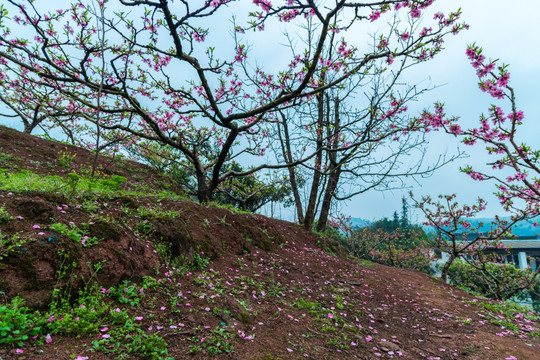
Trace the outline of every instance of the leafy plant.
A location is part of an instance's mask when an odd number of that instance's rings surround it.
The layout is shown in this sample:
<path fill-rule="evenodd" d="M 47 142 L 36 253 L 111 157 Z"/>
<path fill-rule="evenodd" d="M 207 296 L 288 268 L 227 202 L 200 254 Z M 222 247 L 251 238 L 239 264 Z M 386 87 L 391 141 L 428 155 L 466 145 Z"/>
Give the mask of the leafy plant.
<path fill-rule="evenodd" d="M 67 170 L 71 170 L 73 166 L 73 165 L 76 155 L 75 153 L 71 154 L 67 151 L 63 151 L 57 160 L 60 165 L 61 166 L 65 169 Z"/>
<path fill-rule="evenodd" d="M 3 259 L 18 251 L 23 251 L 27 250 L 23 246 L 29 239 L 19 237 L 18 233 L 10 236 L 0 233 L 0 260 L 4 260 Z"/>
<path fill-rule="evenodd" d="M 194 337 L 188 339 L 196 345 L 189 345 L 189 354 L 195 354 L 204 350 L 205 350 L 210 354 L 218 355 L 219 354 L 230 353 L 234 353 L 234 345 L 229 341 L 236 335 L 225 328 L 217 327 L 213 329 L 212 328 L 210 336 L 207 336 L 201 339 Z"/>
<path fill-rule="evenodd" d="M 53 293 L 53 300 L 50 305 L 50 309 L 48 313 L 47 318 L 51 319 L 47 326 L 51 333 L 72 334 L 79 336 L 83 334 L 94 334 L 99 332 L 99 328 L 104 322 L 109 321 L 113 322 L 119 316 L 110 312 L 109 308 L 103 300 L 103 294 L 101 294 L 95 285 L 87 289 L 83 289 L 79 291 L 79 296 L 74 304 L 71 303 L 69 296 L 60 296 L 60 292 Z"/>
<path fill-rule="evenodd" d="M 10 345 L 23 346 L 24 341 L 28 340 L 30 336 L 36 336 L 42 334 L 42 321 L 39 313 L 37 312 L 32 313 L 28 308 L 23 306 L 24 300 L 19 297 L 15 297 L 9 304 L 0 306 L 0 344 Z"/>
<path fill-rule="evenodd" d="M 97 237 L 89 237 L 86 230 L 78 228 L 76 225 L 72 224 L 68 225 L 61 223 L 54 223 L 49 225 L 49 229 L 65 236 L 69 239 L 76 243 L 80 243 L 85 247 L 89 247 L 95 245 L 99 241 Z"/>
<path fill-rule="evenodd" d="M 3 204 L 0 208 L 0 223 L 1 223 L 9 221 L 16 219 L 15 218 L 9 214 L 5 207 L 5 204 Z"/>
<path fill-rule="evenodd" d="M 459 284 L 469 290 L 487 297 L 500 300 L 506 300 L 514 297 L 520 300 L 524 300 L 530 297 L 539 297 L 538 289 L 540 286 L 540 280 L 533 271 L 519 269 L 512 263 L 503 264 L 493 263 L 485 263 L 485 269 L 477 269 L 465 261 L 458 259 L 450 267 L 448 272 L 450 281 L 455 284 Z"/>
<path fill-rule="evenodd" d="M 103 179 L 102 178 L 101 183 L 105 188 L 109 188 L 110 190 L 117 191 L 120 187 L 120 185 L 126 182 L 127 178 L 118 175 L 114 175 L 109 179 Z"/>
<path fill-rule="evenodd" d="M 117 287 L 111 287 L 110 292 L 111 296 L 115 297 L 118 301 L 124 304 L 128 304 L 132 306 L 138 306 L 140 302 L 140 298 L 141 292 L 136 284 L 130 284 L 129 280 L 124 280 L 124 282 Z"/>

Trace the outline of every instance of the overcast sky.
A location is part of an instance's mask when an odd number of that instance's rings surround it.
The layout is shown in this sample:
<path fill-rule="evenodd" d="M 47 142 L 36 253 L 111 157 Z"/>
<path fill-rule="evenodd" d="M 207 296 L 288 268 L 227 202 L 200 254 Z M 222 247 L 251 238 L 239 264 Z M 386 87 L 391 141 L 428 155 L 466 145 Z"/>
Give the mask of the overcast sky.
<path fill-rule="evenodd" d="M 461 117 L 465 125 L 473 126 L 482 112 L 486 112 L 492 99 L 478 89 L 476 76 L 465 55 L 466 45 L 475 42 L 484 49 L 484 54 L 489 58 L 497 58 L 510 65 L 511 84 L 516 90 L 518 107 L 525 111 L 527 142 L 535 148 L 540 148 L 540 141 L 537 136 L 539 128 L 536 122 L 539 118 L 540 106 L 534 103 L 537 97 L 536 85 L 540 77 L 537 43 L 539 31 L 536 26 L 540 12 L 540 2 L 529 0 L 519 0 L 512 2 L 505 0 L 437 0 L 433 6 L 431 12 L 438 11 L 448 12 L 461 7 L 463 14 L 462 19 L 470 25 L 470 29 L 452 37 L 447 37 L 445 44 L 446 49 L 434 59 L 425 64 L 419 69 L 413 68 L 409 75 L 413 82 L 424 80 L 440 87 L 421 97 L 415 106 L 411 107 L 411 115 L 419 113 L 423 107 L 428 107 L 436 101 L 445 102 L 447 114 Z M 458 193 L 460 200 L 469 202 L 479 196 L 486 198 L 492 205 L 496 204 L 496 200 L 490 195 L 495 189 L 493 184 L 474 182 L 457 170 L 465 164 L 479 165 L 490 159 L 482 155 L 482 147 L 475 147 L 473 152 L 466 148 L 471 154 L 469 158 L 449 165 L 440 170 L 431 177 L 420 181 L 421 187 L 413 183 L 416 196 Z M 386 216 L 390 217 L 394 211 L 401 209 L 401 199 L 409 190 L 383 193 L 372 192 L 360 196 L 342 206 L 343 212 L 352 216 L 372 220 Z M 434 157 L 442 151 L 454 152 L 458 143 L 446 135 L 433 137 L 431 148 Z M 501 209 L 494 205 L 484 215 L 490 217 Z M 55 0 L 53 8 L 59 8 L 70 2 Z"/>
<path fill-rule="evenodd" d="M 480 113 L 486 112 L 493 99 L 479 90 L 474 70 L 465 55 L 467 45 L 475 42 L 482 47 L 487 58 L 498 59 L 510 65 L 511 85 L 516 90 L 518 107 L 525 112 L 524 136 L 530 146 L 536 149 L 540 148 L 539 130 L 540 106 L 537 101 L 539 92 L 537 86 L 540 75 L 540 68 L 538 64 L 538 15 L 540 11 L 540 2 L 534 1 L 472 0 L 437 0 L 432 8 L 446 12 L 462 7 L 463 20 L 470 24 L 470 29 L 461 33 L 457 36 L 447 38 L 445 49 L 437 58 L 430 61 L 422 67 L 422 72 L 418 72 L 413 75 L 419 79 L 430 77 L 434 85 L 443 85 L 420 99 L 418 109 L 426 107 L 438 100 L 446 103 L 446 113 L 461 117 L 464 124 L 476 125 Z M 483 216 L 491 216 L 502 211 L 492 195 L 494 188 L 492 183 L 473 181 L 458 171 L 459 167 L 468 164 L 484 164 L 490 158 L 484 155 L 481 146 L 462 148 L 469 152 L 470 157 L 448 165 L 429 178 L 420 180 L 421 187 L 414 185 L 413 192 L 418 196 L 457 193 L 461 201 L 469 202 L 480 196 L 488 200 L 490 205 Z M 408 192 L 394 191 L 390 193 L 381 193 L 373 192 L 360 196 L 343 207 L 343 211 L 353 216 L 371 220 L 386 216 L 391 217 L 393 210 L 401 210 L 401 197 Z M 432 148 L 442 150 L 446 148 L 451 152 L 458 145 L 447 136 L 435 136 L 432 140 Z M 499 101 L 498 105 L 507 104 Z"/>

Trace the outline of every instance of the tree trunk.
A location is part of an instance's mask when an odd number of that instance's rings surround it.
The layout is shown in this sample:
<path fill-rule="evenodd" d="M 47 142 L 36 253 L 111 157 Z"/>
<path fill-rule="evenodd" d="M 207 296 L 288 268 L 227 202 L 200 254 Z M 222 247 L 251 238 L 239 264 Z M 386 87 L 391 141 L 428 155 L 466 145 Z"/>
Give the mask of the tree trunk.
<path fill-rule="evenodd" d="M 445 264 L 442 271 L 441 275 L 441 279 L 446 283 L 448 282 L 448 274 L 449 268 L 455 259 L 456 258 L 455 254 L 452 254 Z"/>
<path fill-rule="evenodd" d="M 295 167 L 289 165 L 288 169 L 289 175 L 289 180 L 293 194 L 299 225 L 304 223 L 303 209 L 300 195 L 299 194 L 298 185 L 296 180 Z M 282 138 L 281 132 L 278 127 L 278 133 L 282 150 L 286 163 L 290 165 L 293 163 L 290 141 L 290 137 L 287 122 L 287 120 L 283 114 L 282 114 L 283 136 Z"/>
<path fill-rule="evenodd" d="M 315 210 L 321 175 L 321 169 L 323 150 L 322 152 L 323 139 L 322 132 L 324 117 L 324 94 L 320 92 L 317 96 L 318 119 L 317 120 L 317 134 L 316 147 L 317 151 L 315 161 L 315 167 L 311 189 L 305 217 L 304 228 L 308 230 L 312 229 L 313 224 L 315 217 Z"/>
<path fill-rule="evenodd" d="M 341 168 L 337 161 L 337 152 L 339 145 L 339 140 L 338 135 L 341 130 L 340 125 L 339 102 L 339 98 L 334 98 L 334 122 L 333 127 L 327 126 L 327 135 L 329 140 L 333 138 L 332 147 L 333 151 L 329 151 L 328 155 L 330 162 L 328 183 L 325 192 L 317 225 L 317 231 L 321 232 L 325 230 L 327 223 L 333 197 L 337 188 L 341 172 Z M 328 103 L 329 99 L 327 99 Z"/>
<path fill-rule="evenodd" d="M 331 206 L 332 199 L 336 190 L 340 175 L 341 172 L 340 169 L 335 169 L 333 173 L 331 173 L 322 204 L 321 210 L 318 221 L 317 226 L 317 231 L 321 232 L 325 230 L 328 220 L 328 218 Z"/>
<path fill-rule="evenodd" d="M 206 182 L 206 177 L 204 173 L 202 172 L 197 171 L 197 196 L 199 203 L 203 204 L 211 202 L 212 194 Z"/>

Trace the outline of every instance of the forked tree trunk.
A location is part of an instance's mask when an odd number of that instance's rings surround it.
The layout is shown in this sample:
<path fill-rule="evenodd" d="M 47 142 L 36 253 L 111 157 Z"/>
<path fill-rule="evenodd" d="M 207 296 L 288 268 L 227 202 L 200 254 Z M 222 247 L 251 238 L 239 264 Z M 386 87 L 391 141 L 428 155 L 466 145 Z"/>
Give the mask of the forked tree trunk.
<path fill-rule="evenodd" d="M 339 98 L 334 98 L 334 120 L 333 129 L 329 126 L 327 126 L 327 135 L 329 140 L 333 138 L 332 145 L 332 151 L 327 152 L 330 164 L 329 169 L 329 177 L 325 192 L 317 225 L 317 231 L 321 232 L 325 230 L 327 224 L 333 197 L 337 188 L 341 172 L 341 168 L 337 160 L 337 150 L 339 146 L 339 140 L 338 135 L 341 130 L 340 125 L 339 102 Z M 327 99 L 328 103 L 329 99 Z"/>

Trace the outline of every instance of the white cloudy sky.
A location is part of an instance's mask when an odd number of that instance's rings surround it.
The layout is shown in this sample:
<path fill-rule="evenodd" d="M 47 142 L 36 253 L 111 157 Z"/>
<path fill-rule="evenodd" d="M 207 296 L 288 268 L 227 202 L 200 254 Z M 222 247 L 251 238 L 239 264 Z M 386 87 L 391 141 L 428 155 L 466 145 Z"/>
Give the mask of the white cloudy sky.
<path fill-rule="evenodd" d="M 436 58 L 409 75 L 414 81 L 426 79 L 433 84 L 441 86 L 420 99 L 414 111 L 418 111 L 438 100 L 446 103 L 447 113 L 460 116 L 465 124 L 473 125 L 483 111 L 487 110 L 492 99 L 477 89 L 474 71 L 470 66 L 465 54 L 466 45 L 474 42 L 483 47 L 485 55 L 489 58 L 499 58 L 502 62 L 510 64 L 511 84 L 515 88 L 518 98 L 518 107 L 525 111 L 527 140 L 534 148 L 540 148 L 540 140 L 535 136 L 540 128 L 536 123 L 539 117 L 540 107 L 536 103 L 538 81 L 540 77 L 537 44 L 539 31 L 536 26 L 540 9 L 540 2 L 529 0 L 518 0 L 511 2 L 507 0 L 437 0 L 433 6 L 433 10 L 447 12 L 461 8 L 463 12 L 463 20 L 470 24 L 470 29 L 457 36 L 448 38 L 445 44 L 446 50 Z M 421 180 L 421 187 L 414 185 L 414 191 L 416 195 L 458 193 L 461 201 L 469 201 L 479 196 L 486 197 L 493 205 L 497 201 L 489 195 L 495 190 L 492 184 L 474 182 L 458 171 L 459 165 L 485 163 L 487 159 L 482 156 L 481 148 L 477 147 L 469 159 L 448 165 L 430 178 Z M 371 220 L 390 215 L 401 207 L 401 198 L 407 191 L 395 191 L 391 193 L 370 193 L 362 195 L 342 206 L 343 211 L 349 215 Z M 457 143 L 447 136 L 435 136 L 432 143 L 432 153 L 455 150 Z M 60 8 L 71 2 L 63 0 L 54 0 L 49 4 L 56 8 Z M 499 210 L 496 206 L 487 211 L 484 215 L 489 217 Z"/>
<path fill-rule="evenodd" d="M 477 88 L 475 74 L 464 53 L 467 45 L 475 42 L 483 48 L 486 57 L 500 60 L 510 65 L 511 84 L 516 91 L 518 107 L 524 110 L 526 118 L 524 128 L 527 142 L 535 148 L 540 148 L 540 126 L 537 122 L 540 118 L 540 106 L 537 101 L 539 92 L 537 86 L 540 76 L 540 68 L 538 60 L 538 15 L 540 11 L 540 2 L 535 1 L 471 0 L 439 0 L 432 6 L 445 12 L 461 7 L 464 20 L 470 25 L 470 29 L 454 37 L 447 39 L 444 52 L 423 67 L 423 73 L 414 73 L 419 78 L 428 76 L 435 85 L 443 85 L 422 98 L 418 105 L 420 109 L 438 100 L 446 104 L 447 113 L 461 117 L 464 124 L 474 125 L 481 113 L 486 112 L 492 99 Z M 471 157 L 449 165 L 429 178 L 420 180 L 421 188 L 415 185 L 413 190 L 416 195 L 431 195 L 457 193 L 461 201 L 467 202 L 480 196 L 488 200 L 491 205 L 483 215 L 489 217 L 500 211 L 495 198 L 490 196 L 494 189 L 493 184 L 473 181 L 458 171 L 460 165 L 485 163 L 489 158 L 483 156 L 481 147 L 466 147 Z M 401 210 L 401 198 L 407 192 L 395 191 L 391 193 L 372 193 L 361 196 L 344 207 L 350 215 L 371 220 L 386 216 L 390 217 L 394 210 Z M 446 136 L 436 136 L 432 142 L 433 149 L 455 149 L 456 143 Z"/>

